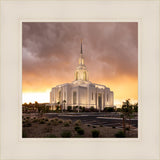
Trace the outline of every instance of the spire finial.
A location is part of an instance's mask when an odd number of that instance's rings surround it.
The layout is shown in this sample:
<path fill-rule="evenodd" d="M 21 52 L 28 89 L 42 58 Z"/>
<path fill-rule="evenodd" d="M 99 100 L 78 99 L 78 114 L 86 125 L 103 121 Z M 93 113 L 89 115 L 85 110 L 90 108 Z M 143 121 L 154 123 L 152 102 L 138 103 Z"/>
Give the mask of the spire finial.
<path fill-rule="evenodd" d="M 83 40 L 81 38 L 81 55 L 83 53 L 82 44 Z"/>

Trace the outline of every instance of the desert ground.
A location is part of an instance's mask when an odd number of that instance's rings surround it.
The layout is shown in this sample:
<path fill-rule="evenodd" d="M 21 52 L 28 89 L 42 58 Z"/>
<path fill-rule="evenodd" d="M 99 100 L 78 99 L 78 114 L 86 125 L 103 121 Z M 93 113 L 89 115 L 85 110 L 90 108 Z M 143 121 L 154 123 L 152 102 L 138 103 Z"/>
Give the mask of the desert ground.
<path fill-rule="evenodd" d="M 124 137 L 123 130 L 123 125 L 122 118 L 120 118 L 118 114 L 112 113 L 45 113 L 42 117 L 37 114 L 33 113 L 28 113 L 30 114 L 23 114 L 23 118 L 22 137 L 25 138 L 124 138 L 122 137 L 129 138 L 137 138 L 138 136 L 138 121 L 136 118 L 128 120 L 126 120 L 126 133 Z"/>

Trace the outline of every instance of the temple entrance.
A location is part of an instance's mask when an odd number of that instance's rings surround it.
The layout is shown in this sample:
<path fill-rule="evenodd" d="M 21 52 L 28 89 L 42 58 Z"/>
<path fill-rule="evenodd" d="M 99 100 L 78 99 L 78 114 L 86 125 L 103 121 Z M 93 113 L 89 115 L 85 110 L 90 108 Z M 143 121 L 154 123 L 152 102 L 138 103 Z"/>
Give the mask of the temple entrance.
<path fill-rule="evenodd" d="M 102 94 L 99 93 L 98 96 L 98 107 L 100 111 L 102 107 Z"/>

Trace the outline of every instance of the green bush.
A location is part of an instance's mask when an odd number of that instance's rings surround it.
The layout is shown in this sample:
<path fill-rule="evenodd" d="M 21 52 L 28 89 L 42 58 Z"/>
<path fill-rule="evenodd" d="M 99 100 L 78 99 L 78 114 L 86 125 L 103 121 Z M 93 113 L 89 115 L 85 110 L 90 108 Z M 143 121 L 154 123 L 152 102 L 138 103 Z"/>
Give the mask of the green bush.
<path fill-rule="evenodd" d="M 66 127 L 70 126 L 68 122 L 64 122 L 64 127 Z"/>
<path fill-rule="evenodd" d="M 100 131 L 98 130 L 92 130 L 92 137 L 94 138 L 99 137 Z"/>
<path fill-rule="evenodd" d="M 59 120 L 58 123 L 63 123 L 63 120 Z"/>
<path fill-rule="evenodd" d="M 72 110 L 72 106 L 67 106 L 67 111 L 71 112 Z"/>
<path fill-rule="evenodd" d="M 77 125 L 74 129 L 75 129 L 76 132 L 77 130 L 81 128 L 78 126 Z"/>
<path fill-rule="evenodd" d="M 68 138 L 72 136 L 71 131 L 64 131 L 61 133 L 61 137 L 66 138 Z"/>
<path fill-rule="evenodd" d="M 118 131 L 115 135 L 115 137 L 120 138 L 124 138 L 125 136 L 124 132 L 122 131 Z"/>
<path fill-rule="evenodd" d="M 80 129 L 77 129 L 77 133 L 80 135 L 84 135 L 84 130 L 82 128 L 78 128 Z"/>

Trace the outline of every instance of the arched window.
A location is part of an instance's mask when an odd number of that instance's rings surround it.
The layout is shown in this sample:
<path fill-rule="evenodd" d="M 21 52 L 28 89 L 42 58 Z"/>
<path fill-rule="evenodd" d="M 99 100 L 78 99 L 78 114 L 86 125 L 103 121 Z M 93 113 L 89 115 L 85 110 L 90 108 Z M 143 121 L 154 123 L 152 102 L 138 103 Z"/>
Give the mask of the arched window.
<path fill-rule="evenodd" d="M 84 71 L 83 74 L 83 80 L 87 81 L 86 80 L 86 71 Z"/>
<path fill-rule="evenodd" d="M 78 80 L 78 72 L 76 72 L 76 80 Z"/>

